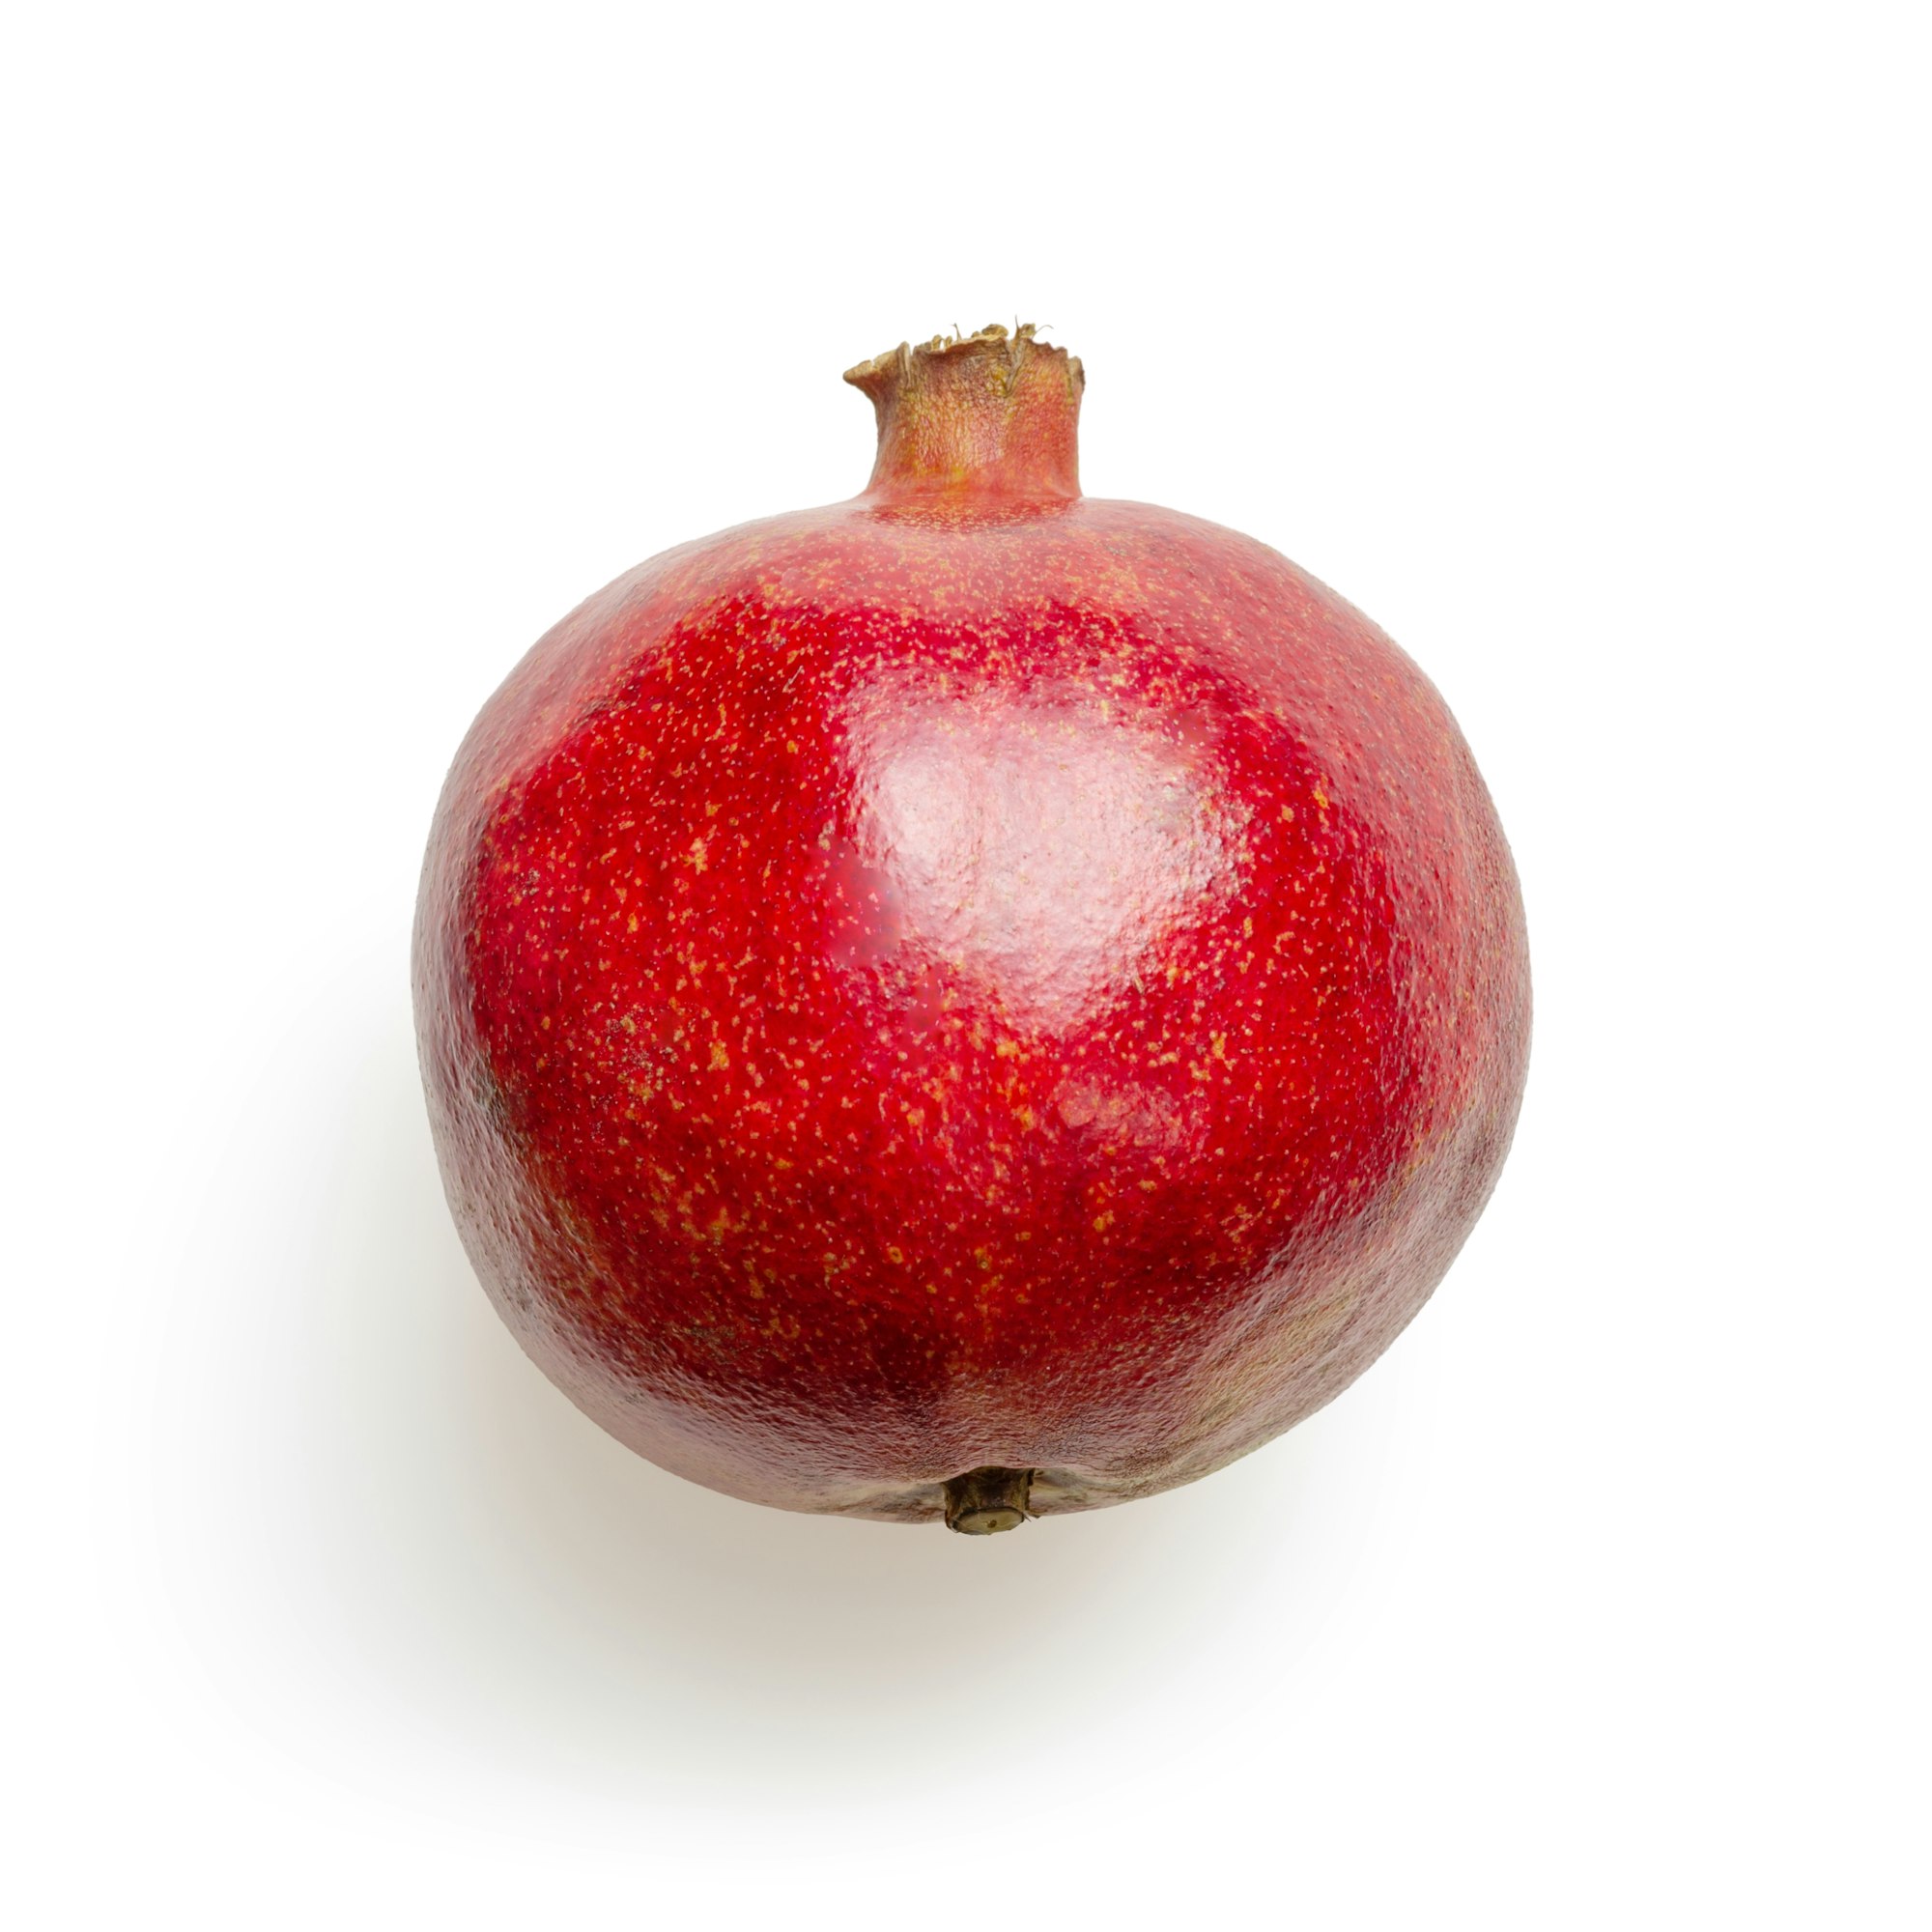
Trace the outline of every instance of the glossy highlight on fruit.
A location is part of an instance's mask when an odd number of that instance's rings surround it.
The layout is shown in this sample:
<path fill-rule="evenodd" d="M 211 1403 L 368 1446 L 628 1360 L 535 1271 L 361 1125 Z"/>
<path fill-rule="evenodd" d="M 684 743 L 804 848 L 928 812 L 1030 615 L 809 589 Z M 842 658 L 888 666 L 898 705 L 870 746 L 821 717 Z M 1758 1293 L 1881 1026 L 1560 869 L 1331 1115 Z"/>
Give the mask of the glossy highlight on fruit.
<path fill-rule="evenodd" d="M 1471 754 L 1435 688 L 1372 622 L 1267 547 L 1194 517 L 1079 494 L 1075 442 L 1082 365 L 1022 330 L 990 329 L 884 355 L 847 375 L 876 406 L 879 458 L 865 494 L 669 550 L 592 597 L 541 640 L 484 707 L 455 759 L 432 829 L 416 919 L 414 988 L 422 1069 L 446 1192 L 475 1269 L 522 1346 L 593 1419 L 661 1466 L 737 1496 L 791 1509 L 984 1530 L 1153 1493 L 1224 1465 L 1325 1404 L 1377 1357 L 1429 1296 L 1484 1207 L 1507 1151 L 1525 1077 L 1530 995 L 1521 907 L 1508 848 Z"/>

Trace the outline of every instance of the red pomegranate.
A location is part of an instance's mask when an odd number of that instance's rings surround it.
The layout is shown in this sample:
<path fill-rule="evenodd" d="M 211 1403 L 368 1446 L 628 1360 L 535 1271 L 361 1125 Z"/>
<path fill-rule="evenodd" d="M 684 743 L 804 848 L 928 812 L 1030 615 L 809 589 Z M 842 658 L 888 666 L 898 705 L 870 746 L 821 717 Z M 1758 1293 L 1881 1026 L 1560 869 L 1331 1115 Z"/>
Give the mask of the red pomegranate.
<path fill-rule="evenodd" d="M 1530 1000 L 1522 913 L 1509 851 L 1471 754 L 1436 691 L 1372 622 L 1269 548 L 1167 509 L 1082 497 L 1075 469 L 1081 363 L 998 327 L 879 357 L 847 375 L 875 404 L 880 449 L 864 495 L 669 550 L 590 599 L 541 640 L 485 707 L 456 756 L 431 833 L 418 910 L 413 975 L 422 1067 L 446 1190 L 473 1264 L 523 1347 L 592 1418 L 654 1463 L 719 1491 L 782 1508 L 983 1530 L 1146 1495 L 1208 1473 L 1292 1426 L 1359 1376 L 1418 1310 L 1479 1215 L 1507 1151 L 1525 1072 Z"/>

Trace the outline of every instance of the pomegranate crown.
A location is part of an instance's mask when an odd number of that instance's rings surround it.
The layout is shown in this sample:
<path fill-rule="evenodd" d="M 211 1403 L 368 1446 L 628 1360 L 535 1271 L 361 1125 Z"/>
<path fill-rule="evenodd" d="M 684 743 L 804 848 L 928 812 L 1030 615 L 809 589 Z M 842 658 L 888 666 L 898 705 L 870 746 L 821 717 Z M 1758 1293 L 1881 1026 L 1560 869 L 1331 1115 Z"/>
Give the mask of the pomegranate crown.
<path fill-rule="evenodd" d="M 1078 497 L 1077 420 L 1085 378 L 1082 363 L 1060 348 L 1038 342 L 1035 324 L 1017 325 L 1012 330 L 995 323 L 972 334 L 938 335 L 917 346 L 905 344 L 847 370 L 843 379 L 872 398 L 878 424 L 879 451 L 867 495 L 883 498 L 974 496 L 1054 499 Z"/>

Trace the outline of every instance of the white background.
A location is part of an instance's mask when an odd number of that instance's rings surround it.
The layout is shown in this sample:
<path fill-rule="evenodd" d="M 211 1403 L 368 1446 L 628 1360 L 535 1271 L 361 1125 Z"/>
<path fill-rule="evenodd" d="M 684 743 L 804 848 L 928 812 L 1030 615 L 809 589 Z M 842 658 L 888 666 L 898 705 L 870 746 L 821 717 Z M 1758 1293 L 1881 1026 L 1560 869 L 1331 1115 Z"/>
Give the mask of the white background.
<path fill-rule="evenodd" d="M 1926 1922 L 1925 1256 L 1926 54 L 1910 6 L 734 8 L 339 5 L 38 8 L 10 28 L 4 71 L 7 1091 L 6 1649 L 14 1922 L 39 1926 L 1903 1926 Z M 1490 1213 L 1435 1302 L 1385 1361 L 1325 1414 L 1198 1489 L 987 1542 L 756 1511 L 676 1483 L 600 1437 L 524 1361 L 471 1282 L 439 1194 L 412 1060 L 405 951 L 421 843 L 445 765 L 473 710 L 532 639 L 587 591 L 668 543 L 863 486 L 871 420 L 839 372 L 902 338 L 1020 315 L 1085 357 L 1087 489 L 1172 503 L 1270 540 L 1380 619 L 1437 679 L 1477 748 L 1521 864 L 1538 978 L 1538 1041 L 1518 1148 Z"/>

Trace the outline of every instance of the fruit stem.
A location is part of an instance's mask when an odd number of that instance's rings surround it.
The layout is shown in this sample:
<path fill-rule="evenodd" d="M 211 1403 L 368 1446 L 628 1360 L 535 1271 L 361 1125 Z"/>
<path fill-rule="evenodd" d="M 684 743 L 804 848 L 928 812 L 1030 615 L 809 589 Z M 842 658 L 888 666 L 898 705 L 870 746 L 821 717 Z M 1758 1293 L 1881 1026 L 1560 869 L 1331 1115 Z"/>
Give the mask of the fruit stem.
<path fill-rule="evenodd" d="M 945 1520 L 950 1529 L 966 1534 L 983 1535 L 1012 1529 L 1027 1520 L 1033 1470 L 987 1466 L 948 1479 L 945 1485 Z"/>
<path fill-rule="evenodd" d="M 867 495 L 889 500 L 988 497 L 1038 501 L 1078 497 L 1077 425 L 1084 377 L 1081 363 L 1059 348 L 1036 342 L 1034 324 L 1012 330 L 995 324 L 969 336 L 936 337 L 916 347 L 905 345 L 847 371 L 844 379 L 872 398 L 878 422 L 878 454 Z"/>

